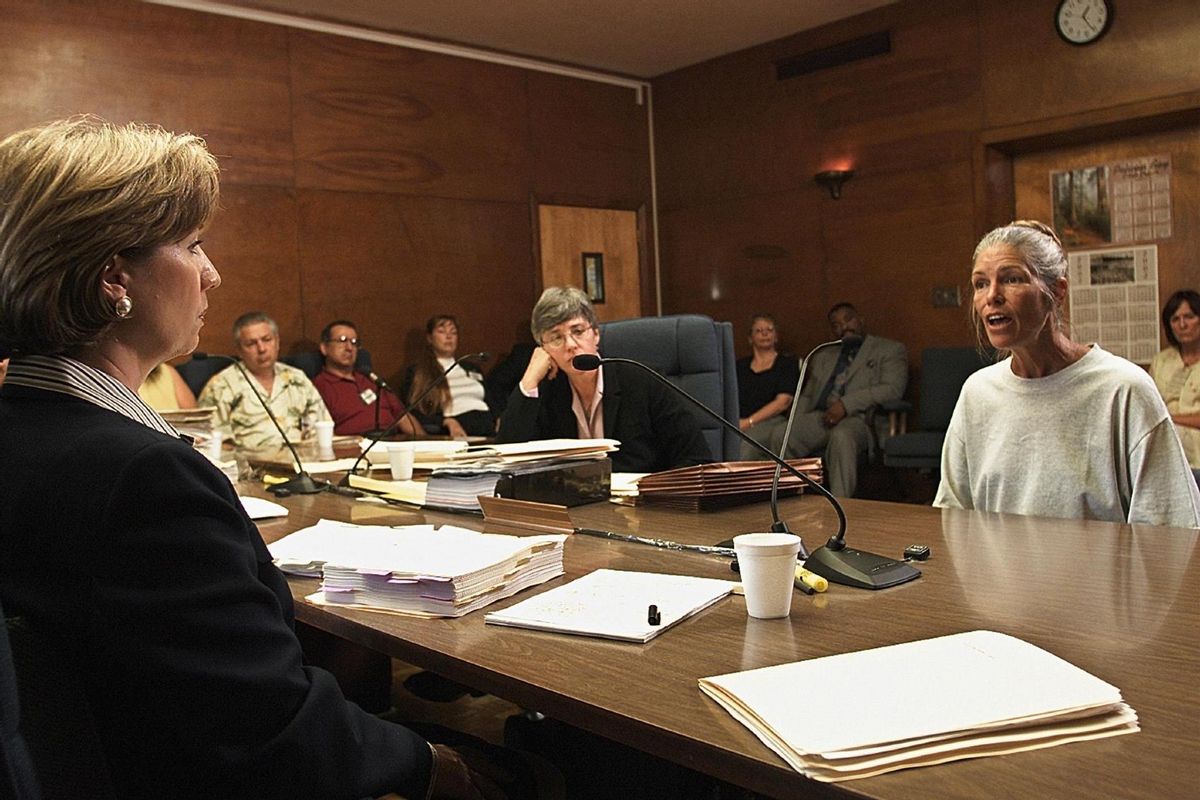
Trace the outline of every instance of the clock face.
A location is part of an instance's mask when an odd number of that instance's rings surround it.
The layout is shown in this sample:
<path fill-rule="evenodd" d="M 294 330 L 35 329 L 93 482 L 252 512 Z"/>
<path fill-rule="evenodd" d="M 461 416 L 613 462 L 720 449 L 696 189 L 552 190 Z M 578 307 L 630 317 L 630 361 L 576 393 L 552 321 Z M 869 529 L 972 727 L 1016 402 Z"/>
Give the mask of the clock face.
<path fill-rule="evenodd" d="M 1058 7 L 1055 20 L 1058 33 L 1063 39 L 1072 44 L 1080 45 L 1092 43 L 1101 37 L 1107 30 L 1111 23 L 1113 14 L 1109 0 L 1062 0 Z"/>

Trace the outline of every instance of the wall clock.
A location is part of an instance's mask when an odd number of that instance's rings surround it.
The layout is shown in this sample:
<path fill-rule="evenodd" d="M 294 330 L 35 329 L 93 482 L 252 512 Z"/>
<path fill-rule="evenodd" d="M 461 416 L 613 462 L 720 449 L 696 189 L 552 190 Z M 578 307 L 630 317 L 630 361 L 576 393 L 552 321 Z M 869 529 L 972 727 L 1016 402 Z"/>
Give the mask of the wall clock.
<path fill-rule="evenodd" d="M 1111 25 L 1114 14 L 1111 0 L 1061 0 L 1056 11 L 1055 20 L 1056 30 L 1061 38 L 1072 45 L 1086 45 L 1095 42 L 1105 34 Z"/>

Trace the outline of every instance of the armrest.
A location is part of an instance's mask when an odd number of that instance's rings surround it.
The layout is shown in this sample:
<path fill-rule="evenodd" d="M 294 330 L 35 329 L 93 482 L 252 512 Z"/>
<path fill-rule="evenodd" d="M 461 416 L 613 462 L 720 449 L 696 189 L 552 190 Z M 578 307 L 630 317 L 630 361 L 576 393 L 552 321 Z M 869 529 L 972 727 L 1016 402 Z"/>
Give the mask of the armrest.
<path fill-rule="evenodd" d="M 904 400 L 895 400 L 880 404 L 880 410 L 887 412 L 889 424 L 889 437 L 907 433 L 907 413 L 912 410 L 912 404 Z"/>

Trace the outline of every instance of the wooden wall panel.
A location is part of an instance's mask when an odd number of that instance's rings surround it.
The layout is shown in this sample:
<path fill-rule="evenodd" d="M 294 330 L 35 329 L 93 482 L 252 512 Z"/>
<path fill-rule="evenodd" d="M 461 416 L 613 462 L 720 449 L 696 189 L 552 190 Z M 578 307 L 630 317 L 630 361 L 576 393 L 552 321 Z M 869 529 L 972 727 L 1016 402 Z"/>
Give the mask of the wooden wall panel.
<path fill-rule="evenodd" d="M 206 137 L 213 151 L 223 157 L 224 181 L 289 186 L 292 179 L 286 34 L 277 28 L 131 2 L 0 0 L 0 108 L 5 132 L 67 116 L 89 112 L 115 122 L 135 120 L 154 122 L 172 130 L 193 131 Z"/>
<path fill-rule="evenodd" d="M 665 311 L 693 310 L 704 284 L 733 288 L 703 299 L 705 312 L 740 325 L 758 309 L 775 312 L 784 328 L 787 344 L 802 352 L 829 336 L 825 312 L 834 301 L 854 301 L 877 333 L 906 341 L 915 361 L 922 347 L 971 339 L 960 309 L 932 309 L 933 286 L 964 283 L 973 238 L 972 196 L 975 135 L 981 116 L 974 9 L 959 2 L 925 2 L 892 6 L 669 75 L 655 82 L 661 194 L 669 211 L 663 215 Z M 778 59 L 883 30 L 891 31 L 892 53 L 785 81 L 776 81 L 772 65 Z M 829 167 L 852 167 L 856 173 L 837 202 L 813 182 L 813 174 Z M 749 263 L 744 252 L 763 254 L 754 244 L 780 245 L 789 255 L 775 264 Z M 764 285 L 744 280 L 765 268 L 773 275 Z M 707 271 L 704 281 L 694 278 L 696 267 Z M 748 345 L 738 336 L 738 352 L 748 352 Z"/>
<path fill-rule="evenodd" d="M 747 342 L 751 314 L 762 311 L 776 315 L 784 348 L 802 352 L 828 330 L 823 324 L 827 292 L 821 267 L 823 246 L 817 228 L 804 222 L 817 214 L 818 197 L 813 197 L 808 190 L 754 197 L 730 202 L 699 205 L 667 211 L 661 216 L 664 261 L 676 266 L 665 275 L 664 294 L 672 299 L 671 310 L 701 313 L 734 323 L 735 348 L 741 353 L 750 351 Z"/>
<path fill-rule="evenodd" d="M 516 69 L 326 35 L 293 32 L 292 37 L 292 77 L 296 130 L 297 185 L 352 191 L 393 192 L 414 195 L 520 201 L 528 197 L 529 159 L 524 72 Z"/>
<path fill-rule="evenodd" d="M 645 105 L 638 105 L 633 89 L 570 79 L 555 75 L 530 73 L 528 77 L 529 126 L 534 190 L 542 201 L 557 204 L 620 208 L 634 211 L 649 195 L 649 144 Z"/>
<path fill-rule="evenodd" d="M 632 92 L 565 79 L 541 79 L 522 70 L 127 0 L 0 0 L 0 135 L 38 122 L 78 113 L 94 113 L 114 121 L 141 120 L 204 135 L 222 163 L 224 210 L 206 234 L 206 248 L 223 275 L 224 285 L 214 293 L 200 347 L 217 352 L 230 352 L 229 324 L 243 311 L 260 308 L 278 317 L 285 351 L 314 345 L 321 326 L 333 316 L 351 316 L 362 326 L 384 376 L 394 375 L 422 344 L 424 319 L 447 310 L 460 316 L 464 350 L 487 350 L 499 357 L 525 338 L 537 280 L 532 241 L 531 197 L 576 196 L 594 206 L 617 201 L 632 209 L 649 206 L 647 114 L 633 102 Z M 551 124 L 558 107 L 571 110 L 562 124 Z"/>
<path fill-rule="evenodd" d="M 282 349 L 285 354 L 303 335 L 302 288 L 298 271 L 296 204 L 291 190 L 226 183 L 222 186 L 221 211 L 203 237 L 205 250 L 222 276 L 222 285 L 208 295 L 210 304 L 200 342 L 200 349 L 227 354 L 232 353 L 232 322 L 241 315 L 252 310 L 264 310 L 279 323 Z"/>
<path fill-rule="evenodd" d="M 1171 161 L 1172 234 L 1170 238 L 1136 244 L 1157 244 L 1158 252 L 1160 302 L 1164 302 L 1171 293 L 1182 288 L 1200 289 L 1200 148 L 1200 127 L 1193 126 L 1161 133 L 1096 144 L 1041 152 L 1018 157 L 1014 163 L 1014 174 L 1017 215 L 1051 221 L 1050 172 L 1075 169 L 1127 159 L 1168 154 Z M 1168 344 L 1160 329 L 1161 346 Z"/>
<path fill-rule="evenodd" d="M 1064 43 L 1054 31 L 1053 16 L 1057 4 L 1038 0 L 979 0 L 979 42 L 985 98 L 985 128 L 1046 119 L 1195 91 L 1200 87 L 1200 60 L 1195 56 L 1200 37 L 1200 5 L 1193 0 L 1120 0 L 1114 3 L 1116 12 L 1111 30 L 1098 42 L 1081 48 Z"/>
<path fill-rule="evenodd" d="M 425 341 L 424 322 L 436 313 L 450 313 L 459 319 L 460 353 L 488 350 L 498 359 L 528 327 L 528 315 L 535 299 L 525 273 L 531 247 L 527 205 L 472 201 L 302 190 L 300 194 L 301 268 L 304 291 L 304 337 L 314 347 L 322 327 L 335 318 L 347 317 L 359 324 L 377 372 L 393 379 L 415 358 Z"/>
<path fill-rule="evenodd" d="M 764 307 L 779 314 L 788 345 L 800 350 L 827 335 L 823 312 L 833 301 L 850 300 L 868 317 L 872 330 L 908 343 L 913 366 L 924 346 L 971 343 L 966 287 L 970 256 L 986 220 L 1015 205 L 1006 138 L 1041 137 L 1036 143 L 1020 141 L 1015 198 L 1017 208 L 1048 206 L 1044 177 L 1038 177 L 1034 200 L 1025 170 L 1045 171 L 1046 159 L 1083 157 L 1096 149 L 1062 150 L 1075 125 L 1115 124 L 1164 109 L 1187 119 L 1192 96 L 1200 98 L 1200 62 L 1193 55 L 1200 33 L 1196 2 L 1119 1 L 1115 26 L 1099 44 L 1078 49 L 1061 42 L 1052 29 L 1055 3 L 1044 0 L 903 0 L 895 5 L 666 75 L 654 81 L 666 312 L 700 310 L 742 326 L 750 313 Z M 883 30 L 891 31 L 892 53 L 777 83 L 773 61 Z M 816 170 L 849 165 L 857 171 L 838 202 L 821 195 L 811 179 Z M 1190 149 L 1182 148 L 1177 179 L 1181 214 L 1196 215 L 1190 199 L 1200 193 L 1200 177 L 1192 173 Z M 1192 260 L 1169 254 L 1163 285 L 1195 273 L 1195 245 L 1184 235 L 1178 245 Z M 934 308 L 931 295 L 936 286 L 961 287 L 963 302 L 958 308 Z M 775 262 L 750 263 L 742 254 L 758 242 L 783 251 Z M 711 286 L 734 287 L 713 298 Z M 739 353 L 749 351 L 739 334 Z"/>

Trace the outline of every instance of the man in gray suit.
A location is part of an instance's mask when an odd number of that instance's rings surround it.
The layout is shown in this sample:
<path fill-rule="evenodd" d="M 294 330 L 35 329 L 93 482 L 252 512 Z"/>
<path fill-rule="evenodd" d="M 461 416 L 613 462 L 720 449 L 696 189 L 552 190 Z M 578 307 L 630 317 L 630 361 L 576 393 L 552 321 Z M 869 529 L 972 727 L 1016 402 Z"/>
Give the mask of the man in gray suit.
<path fill-rule="evenodd" d="M 828 315 L 834 338 L 842 340 L 841 348 L 826 348 L 812 357 L 805 386 L 797 399 L 799 405 L 786 452 L 788 458 L 804 457 L 824 449 L 824 467 L 830 492 L 841 497 L 852 497 L 857 485 L 859 459 L 871 449 L 873 436 L 871 429 L 875 411 L 881 403 L 901 399 L 906 387 L 908 374 L 906 350 L 902 343 L 865 333 L 865 322 L 850 303 L 843 302 L 832 306 Z"/>

